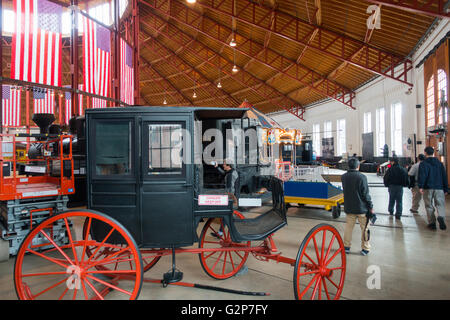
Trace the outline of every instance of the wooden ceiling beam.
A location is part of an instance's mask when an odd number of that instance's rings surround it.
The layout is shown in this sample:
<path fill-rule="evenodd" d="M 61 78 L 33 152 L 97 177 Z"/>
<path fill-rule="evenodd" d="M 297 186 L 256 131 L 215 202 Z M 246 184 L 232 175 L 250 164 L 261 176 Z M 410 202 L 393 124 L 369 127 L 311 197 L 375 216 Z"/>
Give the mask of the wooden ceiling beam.
<path fill-rule="evenodd" d="M 352 104 L 355 94 L 353 91 L 333 81 L 329 80 L 322 75 L 295 62 L 262 45 L 236 32 L 239 37 L 239 42 L 237 47 L 233 48 L 237 52 L 256 61 L 265 66 L 307 86 L 311 86 L 313 90 L 322 95 L 336 100 L 352 108 Z M 178 24 L 195 30 L 205 36 L 225 46 L 230 44 L 223 41 L 223 37 L 232 33 L 231 29 L 215 21 L 208 17 L 203 17 L 208 23 L 207 27 L 193 23 L 199 16 L 197 12 L 183 3 L 177 3 L 174 12 L 179 13 L 179 17 L 159 9 L 158 7 L 144 0 L 140 0 L 140 2 L 159 14 L 167 17 L 167 20 L 174 21 Z M 266 79 L 265 84 L 269 85 L 270 81 Z"/>
<path fill-rule="evenodd" d="M 450 18 L 449 5 L 450 7 L 450 1 L 446 0 L 425 0 L 420 2 L 416 0 L 415 1 L 407 0 L 367 0 L 368 2 L 380 5 L 383 5 L 404 10 L 410 12 L 428 15 L 440 18 Z"/>
<path fill-rule="evenodd" d="M 271 32 L 275 35 L 288 41 L 305 46 L 326 56 L 343 61 L 370 72 L 393 79 L 402 83 L 412 86 L 408 75 L 409 71 L 413 68 L 412 61 L 406 57 L 369 45 L 360 40 L 351 37 L 320 26 L 315 25 L 289 14 L 276 10 L 275 19 L 275 27 L 272 31 L 267 25 L 267 20 L 270 15 L 272 9 L 263 3 L 257 3 L 250 0 L 240 0 L 241 8 L 236 14 L 231 11 L 228 5 L 223 5 L 224 1 L 219 3 L 213 0 L 197 0 L 197 4 L 224 17 L 233 18 L 252 27 L 265 31 Z M 311 33 L 318 29 L 316 37 L 319 40 L 307 43 Z M 352 59 L 360 49 L 364 55 L 359 59 Z M 139 0 L 143 3 L 149 3 L 154 2 L 157 0 Z M 401 72 L 394 72 L 397 66 Z M 347 51 L 354 51 L 349 55 Z M 309 30 L 305 36 L 305 30 Z"/>
<path fill-rule="evenodd" d="M 198 70 L 189 63 L 179 56 L 172 50 L 155 38 L 152 38 L 152 47 L 157 47 L 158 51 L 154 48 L 151 49 L 161 54 L 161 51 L 167 51 L 171 57 L 165 61 L 170 64 L 177 69 L 179 69 L 180 64 L 171 63 L 170 58 L 173 58 L 177 59 L 180 63 L 186 67 L 183 75 L 187 76 L 193 83 L 199 81 L 189 75 L 190 72 L 197 75 L 206 80 L 209 84 L 209 86 L 205 86 L 204 90 L 209 90 L 208 95 L 215 96 L 220 96 L 224 94 L 232 101 L 232 105 L 239 106 L 240 102 L 236 100 L 233 96 L 224 90 L 219 88 Z M 140 21 L 144 26 L 151 27 L 152 31 L 154 28 L 150 26 L 146 22 Z M 148 46 L 148 43 L 144 44 L 144 45 Z M 217 92 L 222 92 L 218 95 Z M 165 35 L 163 32 L 160 34 Z M 209 89 L 214 89 L 210 91 Z"/>
<path fill-rule="evenodd" d="M 297 111 L 299 107 L 299 103 L 286 96 L 273 87 L 267 85 L 261 80 L 255 77 L 249 73 L 243 70 L 234 75 L 230 70 L 230 72 L 226 71 L 232 68 L 233 64 L 225 58 L 221 56 L 215 51 L 206 46 L 202 43 L 198 41 L 195 41 L 199 48 L 195 49 L 187 44 L 191 43 L 192 37 L 184 31 L 173 24 L 170 25 L 174 29 L 166 28 L 165 32 L 160 30 L 161 34 L 165 34 L 167 38 L 181 48 L 183 48 L 183 52 L 189 52 L 193 55 L 203 59 L 210 65 L 216 69 L 223 62 L 222 72 L 228 75 L 242 85 L 248 87 L 258 95 L 267 100 L 273 101 L 275 105 L 290 112 L 294 106 L 295 108 L 294 115 L 299 116 L 304 114 Z M 147 23 L 143 25 L 154 30 L 158 28 L 157 20 L 154 20 L 155 26 L 154 27 Z M 277 99 L 282 97 L 284 102 L 280 103 L 274 100 L 274 95 Z M 218 64 L 214 63 L 212 57 L 217 57 L 218 60 Z M 156 15 L 152 15 L 159 20 L 162 19 Z M 258 82 L 255 86 L 254 82 Z"/>
<path fill-rule="evenodd" d="M 166 83 L 180 95 L 184 101 L 187 101 L 190 105 L 194 105 L 193 101 L 191 100 L 186 96 L 170 81 L 163 76 L 155 67 L 155 66 L 150 63 L 141 56 L 140 58 L 156 73 L 159 77 L 163 78 L 165 83 Z M 161 86 L 164 91 L 165 91 L 168 89 Z M 146 44 L 143 45 L 146 46 Z"/>

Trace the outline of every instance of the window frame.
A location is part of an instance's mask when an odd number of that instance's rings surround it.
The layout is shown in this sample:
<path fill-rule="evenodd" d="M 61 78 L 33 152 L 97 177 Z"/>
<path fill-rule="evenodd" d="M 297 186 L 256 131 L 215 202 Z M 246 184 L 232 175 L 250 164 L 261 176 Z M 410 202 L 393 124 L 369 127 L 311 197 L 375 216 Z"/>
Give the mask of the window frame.
<path fill-rule="evenodd" d="M 91 157 L 90 174 L 92 179 L 99 180 L 118 180 L 116 179 L 134 180 L 136 175 L 135 154 L 136 149 L 135 140 L 135 120 L 132 118 L 94 118 L 94 120 L 91 128 L 92 136 L 96 138 L 91 140 L 95 141 L 89 147 L 91 153 L 95 155 L 97 154 L 97 123 L 105 123 L 109 124 L 120 123 L 128 122 L 129 126 L 129 166 L 130 164 L 129 172 L 125 174 L 110 174 L 102 175 L 97 173 L 97 165 L 96 156 Z"/>
<path fill-rule="evenodd" d="M 396 101 L 391 104 L 391 154 L 393 150 L 397 156 L 402 156 L 403 154 L 403 126 L 402 119 L 403 109 L 403 105 L 401 101 Z M 395 110 L 397 106 L 400 106 L 400 114 L 399 119 L 401 121 L 396 121 L 396 115 L 395 117 L 396 110 Z M 396 140 L 400 136 L 400 149 L 396 150 L 397 145 L 396 144 Z M 400 126 L 400 128 L 398 128 L 398 123 Z M 399 131 L 401 135 L 398 135 Z"/>
<path fill-rule="evenodd" d="M 378 156 L 382 156 L 383 154 L 383 148 L 386 143 L 386 109 L 385 107 L 381 107 L 376 110 L 376 146 L 377 150 L 376 155 Z M 381 144 L 381 138 L 380 140 L 381 132 L 383 133 L 383 141 Z M 380 115 L 382 109 L 383 118 L 381 122 Z M 383 131 L 380 130 L 381 126 L 382 123 L 383 125 Z"/>

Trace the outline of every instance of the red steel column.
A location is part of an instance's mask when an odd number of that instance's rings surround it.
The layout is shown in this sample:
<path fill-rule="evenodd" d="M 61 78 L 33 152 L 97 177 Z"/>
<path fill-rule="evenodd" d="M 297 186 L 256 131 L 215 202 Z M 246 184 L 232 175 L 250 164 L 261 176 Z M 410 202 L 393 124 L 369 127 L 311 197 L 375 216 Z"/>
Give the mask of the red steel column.
<path fill-rule="evenodd" d="M 72 12 L 72 25 L 73 27 L 71 31 L 71 45 L 70 49 L 71 67 L 71 80 L 72 92 L 71 96 L 72 106 L 71 104 L 72 110 L 72 115 L 77 116 L 79 115 L 78 110 L 78 95 L 76 92 L 78 89 L 78 74 L 79 76 L 78 67 L 78 11 L 77 13 L 78 7 L 78 0 L 71 0 Z"/>
<path fill-rule="evenodd" d="M 133 52 L 134 84 L 135 88 L 134 89 L 134 98 L 135 96 L 134 102 L 135 106 L 140 104 L 140 84 L 139 67 L 140 63 L 139 58 L 140 49 L 139 38 L 140 27 L 139 18 L 139 9 L 138 5 L 137 0 L 133 0 L 132 15 L 133 23 L 132 21 L 133 29 Z"/>
<path fill-rule="evenodd" d="M 114 0 L 114 33 L 113 37 L 114 39 L 114 59 L 110 59 L 114 62 L 114 72 L 113 91 L 113 98 L 120 101 L 120 17 L 119 0 Z"/>

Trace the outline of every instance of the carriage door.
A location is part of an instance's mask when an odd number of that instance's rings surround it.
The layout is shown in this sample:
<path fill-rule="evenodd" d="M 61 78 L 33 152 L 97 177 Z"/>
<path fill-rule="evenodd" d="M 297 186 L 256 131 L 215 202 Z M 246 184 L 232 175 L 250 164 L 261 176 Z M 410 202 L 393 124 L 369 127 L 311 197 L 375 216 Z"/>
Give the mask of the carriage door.
<path fill-rule="evenodd" d="M 142 208 L 141 213 L 143 242 L 146 247 L 160 247 L 188 245 L 193 244 L 193 212 L 192 203 L 193 199 L 192 170 L 192 165 L 186 165 L 183 161 L 182 135 L 183 130 L 191 131 L 189 119 L 189 115 L 183 116 L 170 114 L 170 121 L 163 120 L 169 116 L 161 117 L 152 116 L 150 122 L 142 118 L 141 179 L 141 190 Z"/>

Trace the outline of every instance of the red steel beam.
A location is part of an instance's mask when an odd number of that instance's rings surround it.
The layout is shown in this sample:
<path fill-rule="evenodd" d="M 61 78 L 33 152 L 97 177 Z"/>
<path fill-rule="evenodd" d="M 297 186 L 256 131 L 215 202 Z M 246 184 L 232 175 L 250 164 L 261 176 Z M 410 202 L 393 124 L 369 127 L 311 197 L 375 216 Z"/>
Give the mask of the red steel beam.
<path fill-rule="evenodd" d="M 424 0 L 420 1 L 416 0 L 367 0 L 368 2 L 381 5 L 392 7 L 404 10 L 415 13 L 423 14 L 441 18 L 450 18 L 450 14 L 448 11 L 449 1 L 443 0 Z"/>
<path fill-rule="evenodd" d="M 248 88 L 264 99 L 271 102 L 276 106 L 289 112 L 303 120 L 302 115 L 303 117 L 303 108 L 295 101 L 283 95 L 277 90 L 266 84 L 249 73 L 244 71 L 240 71 L 234 76 L 231 71 L 233 64 L 208 47 L 204 45 L 200 42 L 195 40 L 178 28 L 174 28 L 170 29 L 167 24 L 163 24 L 163 26 L 158 29 L 157 21 L 153 19 L 155 26 L 153 26 L 147 23 L 142 23 L 147 27 L 151 29 L 155 32 L 157 31 L 179 46 L 180 51 L 191 52 L 191 54 L 204 59 L 204 61 L 213 67 L 220 70 L 231 78 L 235 80 L 243 86 Z M 195 49 L 193 45 L 189 45 L 193 43 L 198 44 Z M 212 62 L 216 60 L 218 62 Z"/>
<path fill-rule="evenodd" d="M 323 96 L 331 98 L 353 108 L 353 101 L 355 94 L 353 91 L 296 62 L 281 55 L 271 49 L 266 44 L 260 44 L 236 32 L 234 33 L 239 35 L 239 45 L 234 49 L 239 53 L 259 63 L 312 89 Z M 194 24 L 200 16 L 196 11 L 187 6 L 178 4 L 176 8 L 164 11 L 155 5 L 142 0 L 138 0 L 142 3 L 149 7 L 153 10 L 168 17 L 172 20 L 182 25 L 193 29 L 205 36 L 220 43 L 224 46 L 230 47 L 227 40 L 233 32 L 231 29 L 213 20 L 202 15 L 203 20 L 208 23 Z M 177 16 L 171 13 L 177 11 Z"/>
<path fill-rule="evenodd" d="M 246 0 L 240 0 L 238 9 L 236 13 L 229 9 L 233 7 L 232 3 L 238 0 L 228 0 L 228 5 L 223 5 L 226 0 L 197 0 L 197 4 L 214 12 L 230 19 L 234 19 L 251 26 L 267 32 L 271 32 L 275 35 L 284 39 L 307 47 L 330 57 L 347 62 L 355 66 L 379 75 L 387 77 L 408 85 L 413 86 L 408 79 L 408 73 L 413 67 L 411 60 L 393 53 L 378 48 L 372 45 L 367 44 L 361 41 L 320 26 L 315 25 L 294 16 L 275 10 L 275 26 L 272 31 L 268 26 L 272 9 L 262 4 Z M 364 53 L 363 59 L 355 59 L 353 55 L 360 50 Z M 313 32 L 317 32 L 315 40 L 310 43 L 308 41 Z M 158 3 L 164 0 L 146 0 L 146 2 Z M 397 65 L 400 68 L 395 72 Z"/>

